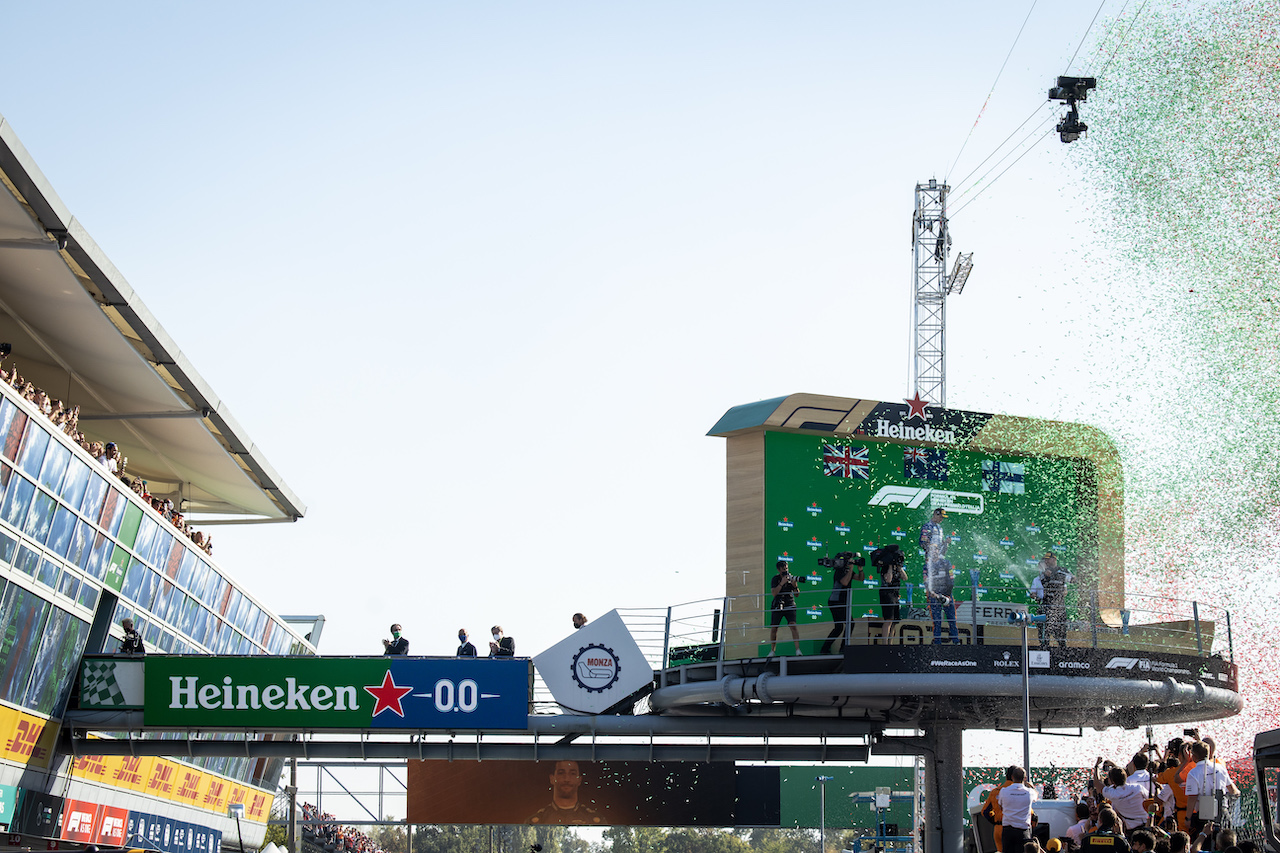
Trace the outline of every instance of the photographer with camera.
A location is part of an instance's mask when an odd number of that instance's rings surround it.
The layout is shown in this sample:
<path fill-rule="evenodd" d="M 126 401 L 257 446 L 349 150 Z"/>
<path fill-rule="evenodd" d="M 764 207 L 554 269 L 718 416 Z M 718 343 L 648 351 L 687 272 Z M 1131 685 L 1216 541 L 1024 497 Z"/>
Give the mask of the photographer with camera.
<path fill-rule="evenodd" d="M 898 621 L 900 617 L 901 584 L 907 581 L 905 569 L 905 556 L 897 544 L 890 544 L 873 552 L 871 556 L 872 565 L 877 569 L 880 575 L 880 587 L 879 594 L 882 617 L 886 623 L 883 630 L 884 636 L 888 636 L 892 623 Z"/>
<path fill-rule="evenodd" d="M 769 656 L 775 655 L 778 626 L 785 621 L 789 621 L 796 656 L 800 656 L 799 635 L 796 623 L 796 603 L 795 596 L 798 591 L 799 579 L 790 574 L 788 561 L 779 560 L 776 565 L 778 572 L 771 580 L 770 587 L 773 597 L 771 604 L 770 633 L 770 643 Z"/>
<path fill-rule="evenodd" d="M 849 640 L 845 633 L 848 620 L 852 581 L 864 579 L 865 559 L 860 556 L 855 558 L 853 552 L 838 552 L 835 558 L 823 557 L 818 560 L 819 565 L 833 569 L 833 587 L 827 602 L 833 621 L 833 627 L 819 651 L 824 655 L 832 653 L 835 639 L 842 638 L 842 648 Z"/>

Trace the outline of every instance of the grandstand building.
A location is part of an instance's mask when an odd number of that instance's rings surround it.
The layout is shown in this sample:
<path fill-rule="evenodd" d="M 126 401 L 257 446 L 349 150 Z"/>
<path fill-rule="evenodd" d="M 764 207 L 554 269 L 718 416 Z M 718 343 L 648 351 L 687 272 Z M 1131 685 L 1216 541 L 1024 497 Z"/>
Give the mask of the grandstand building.
<path fill-rule="evenodd" d="M 251 655 L 315 654 L 311 643 L 265 606 L 216 559 L 132 488 L 141 479 L 149 493 L 184 514 L 294 521 L 306 510 L 118 271 L 60 201 L 4 119 L 0 119 L 0 353 L 11 348 L 0 363 L 10 379 L 0 383 L 0 827 L 12 834 L 169 851 L 216 851 L 225 832 L 229 843 L 261 844 L 281 768 L 279 760 L 225 757 L 185 760 L 71 755 L 59 734 L 83 655 L 118 650 L 123 618 L 132 618 L 149 653 Z M 128 462 L 121 475 L 114 474 L 48 414 L 43 396 L 27 400 L 11 379 L 15 368 L 31 386 L 79 413 L 78 427 L 86 442 L 116 442 Z M 237 804 L 244 806 L 239 826 L 227 814 Z"/>

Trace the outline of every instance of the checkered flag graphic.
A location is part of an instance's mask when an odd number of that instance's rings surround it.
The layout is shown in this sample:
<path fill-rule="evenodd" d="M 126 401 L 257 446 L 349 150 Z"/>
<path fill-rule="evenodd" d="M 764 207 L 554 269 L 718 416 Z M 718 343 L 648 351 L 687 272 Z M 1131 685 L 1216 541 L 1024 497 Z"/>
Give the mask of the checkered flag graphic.
<path fill-rule="evenodd" d="M 126 705 L 125 697 L 116 678 L 114 661 L 85 661 L 81 687 L 81 707 L 114 707 Z"/>

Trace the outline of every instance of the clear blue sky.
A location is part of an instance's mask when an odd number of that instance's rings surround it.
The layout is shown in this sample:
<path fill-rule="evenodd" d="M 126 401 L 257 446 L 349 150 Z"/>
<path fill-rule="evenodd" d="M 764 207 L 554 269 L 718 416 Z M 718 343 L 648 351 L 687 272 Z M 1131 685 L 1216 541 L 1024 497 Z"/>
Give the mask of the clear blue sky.
<path fill-rule="evenodd" d="M 300 524 L 217 531 L 218 559 L 276 612 L 326 614 L 326 653 L 376 653 L 390 621 L 401 621 L 416 653 L 451 653 L 460 624 L 481 640 L 497 621 L 532 655 L 566 634 L 572 612 L 671 604 L 724 594 L 724 443 L 703 435 L 729 406 L 798 391 L 891 400 L 908 396 L 909 215 L 915 182 L 938 176 L 958 182 L 1043 103 L 1057 74 L 1093 69 L 1091 46 L 1123 4 L 1110 2 L 1086 41 L 1094 6 L 1035 9 L 979 122 L 973 125 L 1031 4 L 695 3 L 106 4 L 9 5 L 1 12 L 0 109 L 67 204 L 160 319 L 310 511 Z M 1114 342 L 1090 333 L 1109 318 L 1082 278 L 1090 238 L 1073 150 L 1050 137 L 954 218 L 955 249 L 977 253 L 968 290 L 950 303 L 950 403 L 953 407 L 1100 422 L 1118 401 L 1098 401 L 1081 357 Z M 1044 109 L 1016 138 L 1061 109 Z"/>

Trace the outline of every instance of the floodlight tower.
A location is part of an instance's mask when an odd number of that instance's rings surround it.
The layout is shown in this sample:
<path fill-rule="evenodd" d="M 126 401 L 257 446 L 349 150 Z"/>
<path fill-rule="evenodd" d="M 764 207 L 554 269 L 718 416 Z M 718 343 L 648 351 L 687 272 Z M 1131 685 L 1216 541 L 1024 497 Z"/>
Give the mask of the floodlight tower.
<path fill-rule="evenodd" d="M 911 383 L 917 398 L 945 407 L 946 341 L 945 299 L 949 294 L 962 292 L 972 267 L 972 253 L 959 255 L 953 272 L 948 277 L 947 268 L 951 239 L 946 211 L 948 185 L 931 178 L 926 184 L 916 184 L 912 234 L 913 253 L 912 308 L 913 340 L 911 362 Z"/>

